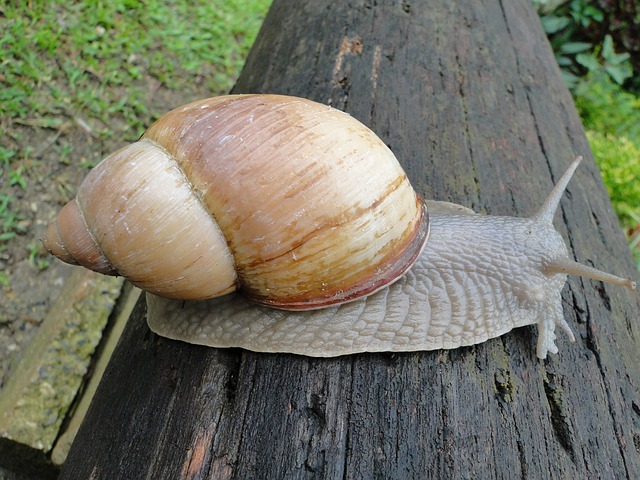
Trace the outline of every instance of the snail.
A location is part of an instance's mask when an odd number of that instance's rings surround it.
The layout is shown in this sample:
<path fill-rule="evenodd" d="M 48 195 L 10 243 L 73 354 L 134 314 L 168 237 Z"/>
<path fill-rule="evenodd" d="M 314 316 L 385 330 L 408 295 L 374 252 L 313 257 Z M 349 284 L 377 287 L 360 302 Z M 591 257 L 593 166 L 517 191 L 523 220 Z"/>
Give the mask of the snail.
<path fill-rule="evenodd" d="M 480 215 L 465 207 L 447 202 L 421 200 L 392 152 L 371 130 L 344 112 L 305 99 L 276 95 L 230 95 L 203 100 L 175 109 L 156 121 L 139 140 L 108 156 L 87 175 L 75 199 L 67 204 L 48 228 L 43 245 L 59 259 L 107 274 L 121 275 L 147 291 L 149 328 L 160 335 L 203 345 L 327 357 L 363 352 L 447 349 L 480 343 L 520 326 L 538 324 L 537 356 L 557 353 L 554 330 L 558 325 L 573 342 L 573 333 L 564 319 L 560 293 L 570 273 L 635 289 L 635 282 L 574 262 L 552 221 L 561 196 L 580 161 L 579 156 L 561 177 L 540 209 L 530 218 Z"/>

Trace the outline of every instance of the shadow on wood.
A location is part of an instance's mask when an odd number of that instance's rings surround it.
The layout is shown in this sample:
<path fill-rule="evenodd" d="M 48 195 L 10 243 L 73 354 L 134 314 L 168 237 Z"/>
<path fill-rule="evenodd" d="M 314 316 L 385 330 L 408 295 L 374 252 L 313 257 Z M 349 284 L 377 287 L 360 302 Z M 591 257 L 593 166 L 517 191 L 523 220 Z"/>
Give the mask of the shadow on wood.
<path fill-rule="evenodd" d="M 139 304 L 122 338 L 63 469 L 61 478 L 379 478 L 632 478 L 640 469 L 640 390 L 638 296 L 616 287 L 571 277 L 563 293 L 565 314 L 578 339 L 574 345 L 559 337 L 560 354 L 542 362 L 535 357 L 535 328 L 522 328 L 472 348 L 408 354 L 366 354 L 329 359 L 210 349 L 167 340 L 151 334 L 144 321 L 144 304 Z M 375 130 L 397 155 L 417 190 L 426 197 L 458 202 L 481 213 L 527 215 L 533 213 L 571 160 L 579 153 L 586 157 L 563 199 L 556 223 L 577 259 L 630 277 L 634 268 L 574 108 L 534 11 L 528 1 L 353 2 L 275 0 L 234 91 L 282 93 L 307 97 L 345 110 Z"/>

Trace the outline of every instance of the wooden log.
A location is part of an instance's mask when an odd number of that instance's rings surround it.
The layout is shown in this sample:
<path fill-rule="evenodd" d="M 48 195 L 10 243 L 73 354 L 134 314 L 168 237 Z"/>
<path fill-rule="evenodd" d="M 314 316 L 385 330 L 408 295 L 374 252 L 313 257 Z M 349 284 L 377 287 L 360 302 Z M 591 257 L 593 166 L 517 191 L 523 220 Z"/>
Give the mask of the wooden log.
<path fill-rule="evenodd" d="M 640 298 L 624 289 L 572 277 L 563 293 L 565 314 L 578 339 L 574 345 L 559 337 L 560 353 L 541 362 L 535 357 L 535 327 L 522 328 L 477 346 L 454 350 L 400 354 L 365 354 L 329 359 L 204 348 L 159 338 L 146 328 L 144 304 L 139 304 L 115 353 L 62 472 L 61 479 L 94 478 L 633 478 L 640 470 L 640 333 L 637 320 Z M 427 197 L 455 201 L 483 213 L 527 215 L 533 213 L 570 161 L 579 153 L 586 157 L 563 199 L 555 222 L 577 259 L 623 275 L 634 275 L 631 259 L 577 115 L 538 20 L 528 0 L 385 1 L 275 0 L 234 91 L 239 92 L 276 92 L 308 97 L 346 110 L 376 131 L 399 157 L 417 190 Z"/>

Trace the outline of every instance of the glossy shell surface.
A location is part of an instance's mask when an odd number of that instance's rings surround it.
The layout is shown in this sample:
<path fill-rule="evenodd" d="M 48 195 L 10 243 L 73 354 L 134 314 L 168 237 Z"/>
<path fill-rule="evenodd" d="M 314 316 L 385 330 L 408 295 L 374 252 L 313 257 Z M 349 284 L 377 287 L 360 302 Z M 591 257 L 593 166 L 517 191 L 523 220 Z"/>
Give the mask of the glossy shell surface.
<path fill-rule="evenodd" d="M 401 167 L 387 146 L 369 129 L 342 111 L 303 99 L 274 95 L 240 95 L 208 99 L 178 108 L 155 122 L 139 141 L 109 156 L 91 172 L 79 190 L 75 207 L 82 220 L 57 222 L 51 227 L 46 246 L 63 259 L 103 271 L 121 274 L 151 293 L 173 298 L 194 299 L 214 298 L 240 287 L 247 297 L 258 303 L 284 309 L 314 309 L 371 294 L 402 276 L 418 257 L 428 237 L 428 218 L 424 204 L 414 191 Z M 88 261 L 79 256 L 68 243 L 72 236 L 96 242 Z M 86 225 L 88 233 L 74 233 L 65 224 Z"/>

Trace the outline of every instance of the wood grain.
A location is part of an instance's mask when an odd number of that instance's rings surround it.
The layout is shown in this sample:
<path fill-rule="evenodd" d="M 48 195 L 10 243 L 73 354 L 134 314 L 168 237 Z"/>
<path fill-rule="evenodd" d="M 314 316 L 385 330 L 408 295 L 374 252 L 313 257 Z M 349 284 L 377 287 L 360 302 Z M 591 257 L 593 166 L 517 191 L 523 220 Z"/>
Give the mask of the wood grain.
<path fill-rule="evenodd" d="M 209 349 L 158 338 L 147 330 L 142 303 L 131 319 L 62 471 L 61 479 L 97 478 L 288 478 L 634 478 L 640 470 L 640 333 L 638 325 L 639 296 L 620 288 L 572 277 L 562 295 L 566 316 L 578 339 L 574 345 L 559 337 L 560 354 L 542 362 L 535 357 L 535 327 L 523 328 L 477 346 L 450 351 L 403 354 L 366 354 L 329 359 Z M 417 190 L 428 198 L 455 201 L 483 213 L 527 215 L 533 213 L 571 160 L 579 154 L 586 157 L 563 199 L 555 222 L 577 259 L 625 276 L 636 275 L 622 234 L 591 154 L 581 125 L 537 17 L 528 0 L 373 1 L 275 0 L 234 91 L 281 93 L 303 96 L 344 109 L 371 127 L 394 150 Z"/>

